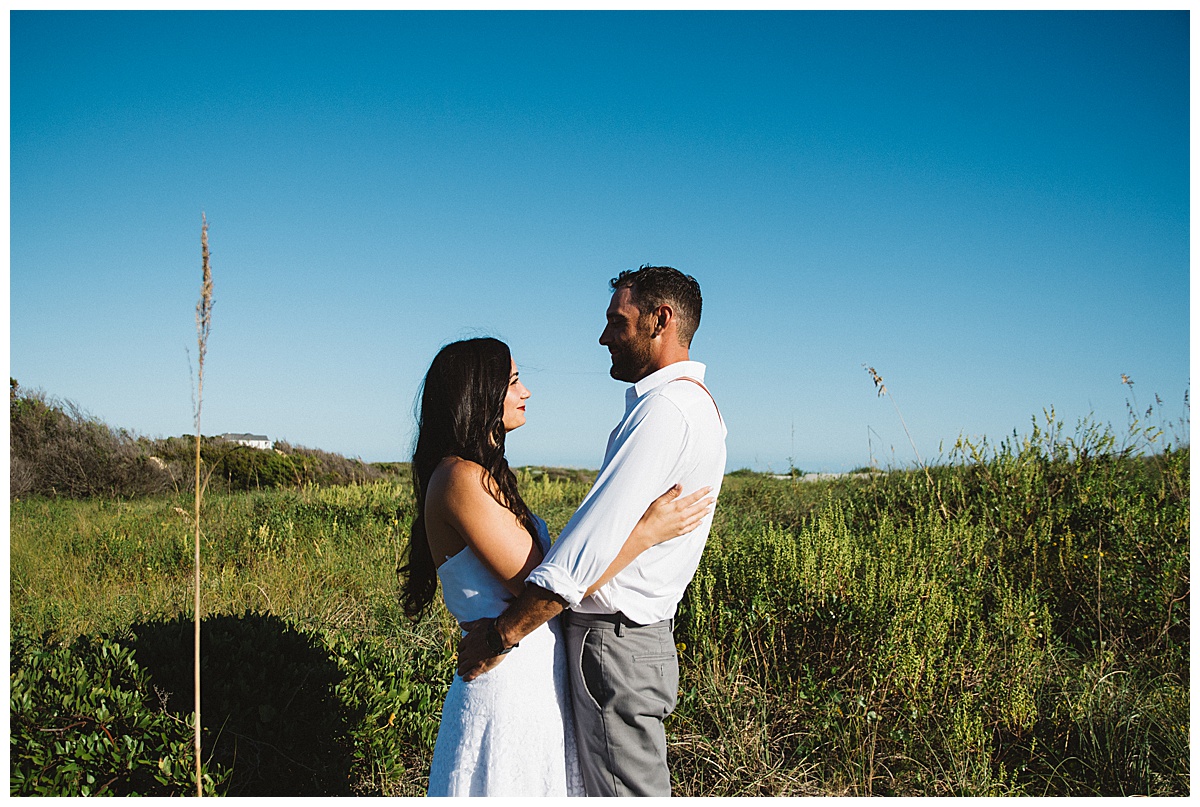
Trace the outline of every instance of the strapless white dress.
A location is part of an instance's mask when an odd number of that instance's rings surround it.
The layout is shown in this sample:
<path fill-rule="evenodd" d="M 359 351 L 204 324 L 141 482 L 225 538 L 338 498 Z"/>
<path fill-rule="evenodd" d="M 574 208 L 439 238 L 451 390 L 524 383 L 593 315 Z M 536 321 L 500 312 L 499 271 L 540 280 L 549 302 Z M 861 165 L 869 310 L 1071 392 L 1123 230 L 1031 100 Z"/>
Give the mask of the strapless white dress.
<path fill-rule="evenodd" d="M 428 796 L 584 796 L 577 753 L 563 633 L 557 616 L 520 641 L 498 666 L 468 683 L 456 674 L 445 701 L 431 767 Z M 469 546 L 444 562 L 438 572 L 447 609 L 461 623 L 501 614 L 514 596 L 488 571 Z M 550 541 L 544 521 L 536 519 L 543 552 L 549 549 Z"/>

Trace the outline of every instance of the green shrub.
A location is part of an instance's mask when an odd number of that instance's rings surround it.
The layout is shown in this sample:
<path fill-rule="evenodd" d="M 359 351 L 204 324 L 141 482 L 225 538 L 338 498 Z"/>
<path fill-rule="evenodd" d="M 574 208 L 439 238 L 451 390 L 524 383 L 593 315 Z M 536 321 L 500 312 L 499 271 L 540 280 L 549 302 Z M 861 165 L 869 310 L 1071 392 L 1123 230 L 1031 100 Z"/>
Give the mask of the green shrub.
<path fill-rule="evenodd" d="M 141 451 L 137 440 L 125 430 L 115 431 L 71 402 L 58 401 L 38 391 L 21 391 L 13 380 L 10 397 L 10 496 L 40 495 L 73 497 L 146 495 L 166 491 L 172 486 L 169 474 Z"/>
<path fill-rule="evenodd" d="M 196 792 L 192 731 L 188 721 L 163 708 L 131 649 L 108 638 L 81 637 L 68 646 L 57 646 L 14 634 L 10 658 L 10 794 L 15 795 L 87 796 L 92 795 L 184 795 Z M 204 765 L 205 791 L 217 791 L 228 774 L 221 766 Z"/>
<path fill-rule="evenodd" d="M 425 630 L 409 634 L 403 644 L 372 638 L 360 641 L 337 640 L 333 648 L 344 677 L 335 691 L 346 708 L 361 716 L 352 732 L 355 750 L 354 777 L 359 792 L 414 796 L 424 795 L 427 785 L 428 768 L 437 734 L 441 708 L 454 674 L 453 650 L 458 634 L 450 620 L 439 628 L 434 621 L 425 623 Z"/>

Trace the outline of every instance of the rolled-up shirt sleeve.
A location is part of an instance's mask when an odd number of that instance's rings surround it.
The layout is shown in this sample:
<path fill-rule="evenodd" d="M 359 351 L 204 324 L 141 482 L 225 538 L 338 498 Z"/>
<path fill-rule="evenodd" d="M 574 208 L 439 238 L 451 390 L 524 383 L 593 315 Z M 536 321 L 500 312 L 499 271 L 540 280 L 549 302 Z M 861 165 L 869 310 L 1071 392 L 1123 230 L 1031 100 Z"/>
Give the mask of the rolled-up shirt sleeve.
<path fill-rule="evenodd" d="M 579 605 L 589 587 L 601 577 L 615 558 L 651 502 L 678 480 L 670 478 L 678 472 L 683 447 L 687 444 L 687 421 L 674 403 L 661 395 L 650 395 L 637 403 L 618 427 L 602 469 L 595 483 L 540 565 L 529 574 L 527 581 L 557 594 L 572 607 Z"/>

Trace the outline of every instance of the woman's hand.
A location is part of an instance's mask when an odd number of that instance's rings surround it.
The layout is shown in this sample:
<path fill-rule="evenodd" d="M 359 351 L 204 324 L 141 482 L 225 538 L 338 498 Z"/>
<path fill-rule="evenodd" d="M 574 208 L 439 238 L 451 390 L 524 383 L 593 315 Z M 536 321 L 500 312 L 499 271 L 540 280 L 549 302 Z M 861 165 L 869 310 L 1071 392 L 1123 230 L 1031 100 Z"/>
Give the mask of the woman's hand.
<path fill-rule="evenodd" d="M 692 531 L 713 511 L 714 499 L 708 495 L 712 487 L 704 487 L 686 496 L 679 496 L 683 488 L 678 483 L 652 502 L 636 526 L 631 537 L 642 550 Z"/>
<path fill-rule="evenodd" d="M 711 487 L 704 487 L 687 496 L 680 497 L 682 486 L 676 483 L 665 493 L 652 502 L 627 539 L 618 554 L 601 577 L 586 590 L 585 598 L 593 594 L 633 561 L 641 552 L 655 545 L 691 532 L 711 513 L 714 506 L 714 498 L 706 495 L 712 491 Z"/>

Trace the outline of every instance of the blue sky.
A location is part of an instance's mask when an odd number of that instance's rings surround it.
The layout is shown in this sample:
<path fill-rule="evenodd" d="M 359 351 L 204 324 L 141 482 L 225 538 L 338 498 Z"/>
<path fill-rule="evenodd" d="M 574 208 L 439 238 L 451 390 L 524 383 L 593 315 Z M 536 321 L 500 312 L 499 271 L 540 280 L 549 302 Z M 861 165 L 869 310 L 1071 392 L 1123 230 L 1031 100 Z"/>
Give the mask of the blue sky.
<path fill-rule="evenodd" d="M 877 397 L 864 363 L 880 371 L 924 459 L 945 455 L 959 434 L 1004 439 L 1052 405 L 1069 428 L 1088 414 L 1123 430 L 1131 376 L 1139 409 L 1163 398 L 1153 420 L 1182 418 L 1189 381 L 1189 21 L 1187 12 L 601 12 L 115 13 L 18 11 L 10 15 L 10 374 L 22 384 L 75 402 L 110 424 L 154 437 L 190 433 L 201 212 L 208 216 L 216 301 L 204 386 L 203 433 L 254 432 L 373 461 L 410 457 L 417 387 L 437 348 L 453 339 L 488 334 L 509 342 L 531 392 L 528 425 L 509 437 L 510 462 L 596 468 L 623 406 L 623 385 L 608 378 L 607 352 L 597 344 L 612 275 L 645 263 L 671 264 L 700 280 L 706 307 L 693 347 L 729 426 L 729 468 L 837 470 L 912 463 L 914 455 L 891 400 Z"/>

